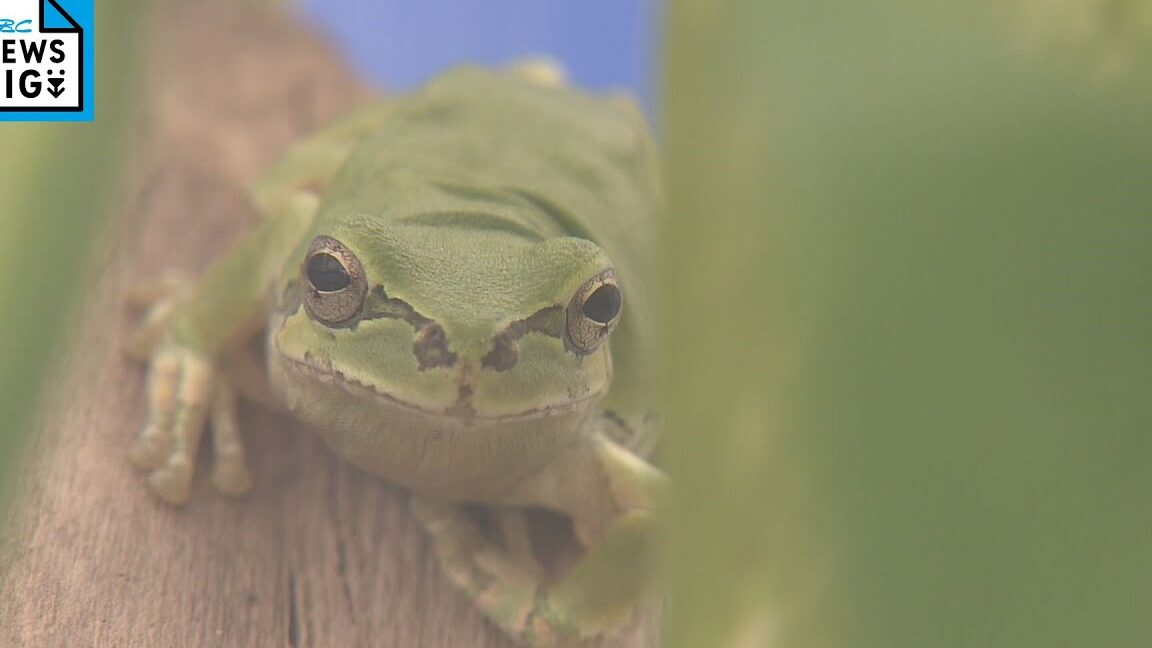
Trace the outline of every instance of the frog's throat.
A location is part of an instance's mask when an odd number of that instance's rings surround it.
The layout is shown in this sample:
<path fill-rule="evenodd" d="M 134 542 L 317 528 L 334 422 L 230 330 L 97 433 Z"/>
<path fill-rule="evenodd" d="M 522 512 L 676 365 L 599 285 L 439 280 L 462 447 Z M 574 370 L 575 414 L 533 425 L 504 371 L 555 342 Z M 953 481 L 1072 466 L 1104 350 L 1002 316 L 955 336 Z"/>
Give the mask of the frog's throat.
<path fill-rule="evenodd" d="M 399 407 L 426 415 L 464 422 L 492 422 L 515 421 L 563 415 L 586 408 L 604 396 L 607 390 L 598 390 L 583 397 L 555 404 L 512 413 L 495 415 L 482 415 L 476 412 L 471 403 L 473 389 L 470 384 L 463 382 L 459 385 L 457 402 L 445 409 L 430 409 L 404 400 L 383 391 L 379 387 L 348 377 L 337 369 L 324 367 L 280 353 L 280 358 L 285 362 L 285 366 L 299 377 L 313 379 L 322 384 L 336 386 L 354 398 L 371 398 L 386 406 Z"/>

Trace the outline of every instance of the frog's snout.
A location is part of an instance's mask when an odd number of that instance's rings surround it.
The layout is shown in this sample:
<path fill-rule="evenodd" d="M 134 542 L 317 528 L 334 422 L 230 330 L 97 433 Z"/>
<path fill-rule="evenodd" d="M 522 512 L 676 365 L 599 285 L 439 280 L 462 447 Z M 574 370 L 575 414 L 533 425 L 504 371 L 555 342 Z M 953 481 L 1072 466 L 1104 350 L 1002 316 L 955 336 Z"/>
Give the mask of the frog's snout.
<path fill-rule="evenodd" d="M 476 415 L 472 400 L 476 390 L 476 385 L 477 363 L 466 355 L 459 360 L 457 370 L 457 401 L 447 410 L 450 414 L 458 416 L 469 417 Z"/>

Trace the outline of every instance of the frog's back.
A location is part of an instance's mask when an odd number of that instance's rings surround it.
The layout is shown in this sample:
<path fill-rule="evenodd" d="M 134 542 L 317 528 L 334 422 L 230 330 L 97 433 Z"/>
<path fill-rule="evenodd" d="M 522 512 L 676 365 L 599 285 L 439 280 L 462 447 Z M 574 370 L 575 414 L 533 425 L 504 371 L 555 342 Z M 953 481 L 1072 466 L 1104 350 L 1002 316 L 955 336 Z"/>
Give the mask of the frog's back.
<path fill-rule="evenodd" d="M 596 242 L 614 262 L 625 296 L 625 313 L 611 343 L 617 374 L 607 405 L 629 418 L 643 416 L 648 385 L 646 346 L 649 342 L 650 251 L 659 193 L 657 162 L 653 144 L 639 109 L 622 97 L 596 97 L 572 88 L 537 83 L 511 73 L 463 67 L 440 77 L 419 91 L 396 102 L 390 118 L 354 152 L 332 186 L 322 213 L 362 213 L 383 221 L 406 218 L 418 213 L 476 214 L 521 227 L 527 235 L 539 237 L 575 236 Z"/>
<path fill-rule="evenodd" d="M 440 210 L 461 200 L 522 208 L 496 211 L 544 236 L 574 235 L 596 241 L 614 257 L 636 258 L 641 252 L 614 255 L 613 245 L 638 245 L 650 232 L 658 187 L 655 154 L 641 114 L 623 99 L 595 97 L 570 88 L 542 85 L 512 74 L 465 67 L 439 77 L 423 89 L 397 102 L 391 119 L 359 147 L 332 188 L 335 196 L 350 197 L 362 209 L 385 218 L 410 216 L 413 206 L 398 201 L 434 201 Z"/>

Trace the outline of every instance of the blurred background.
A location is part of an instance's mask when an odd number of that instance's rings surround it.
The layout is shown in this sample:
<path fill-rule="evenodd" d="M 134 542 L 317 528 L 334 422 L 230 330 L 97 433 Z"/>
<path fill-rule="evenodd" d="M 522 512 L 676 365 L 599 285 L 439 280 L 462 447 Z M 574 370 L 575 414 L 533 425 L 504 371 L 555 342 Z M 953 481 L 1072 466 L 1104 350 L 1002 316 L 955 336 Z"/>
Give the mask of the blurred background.
<path fill-rule="evenodd" d="M 581 86 L 632 88 L 660 118 L 670 204 L 663 234 L 665 443 L 661 454 L 674 479 L 667 535 L 668 646 L 933 647 L 1152 646 L 1152 340 L 1152 3 L 1140 0 L 1003 0 L 979 3 L 632 0 L 613 2 L 373 2 L 305 0 L 297 9 L 381 90 L 405 90 L 458 61 L 502 64 L 528 53 L 556 56 Z M 6 137 L 44 137 L 43 156 L 18 163 L 40 192 L 10 190 L 0 237 L 3 356 L 0 395 L 8 443 L 22 432 L 33 381 L 55 339 L 64 283 L 78 268 L 29 273 L 45 249 L 82 249 L 77 205 L 43 192 L 52 177 L 93 177 L 117 142 L 112 135 L 72 150 L 48 131 L 5 125 Z M 113 107 L 121 89 L 107 80 L 100 100 Z M 105 109 L 97 126 L 115 129 L 115 111 Z"/>

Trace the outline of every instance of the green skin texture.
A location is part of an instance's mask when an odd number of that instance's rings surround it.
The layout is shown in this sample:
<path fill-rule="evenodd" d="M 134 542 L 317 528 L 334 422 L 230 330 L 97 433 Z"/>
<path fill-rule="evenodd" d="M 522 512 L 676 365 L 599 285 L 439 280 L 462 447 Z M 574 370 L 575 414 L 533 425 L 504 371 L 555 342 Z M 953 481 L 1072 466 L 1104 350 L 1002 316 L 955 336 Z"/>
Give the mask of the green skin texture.
<path fill-rule="evenodd" d="M 149 361 L 151 417 L 132 454 L 160 496 L 173 503 L 185 502 L 202 430 L 210 419 L 216 442 L 215 485 L 230 493 L 249 487 L 242 446 L 232 419 L 233 393 L 246 390 L 234 349 L 255 329 L 265 330 L 267 383 L 273 398 L 316 428 L 339 454 L 374 474 L 412 489 L 414 511 L 435 542 L 445 572 L 500 627 L 529 645 L 554 645 L 602 636 L 625 622 L 645 595 L 653 523 L 651 508 L 664 477 L 642 456 L 652 431 L 653 373 L 649 313 L 651 234 L 660 199 L 655 151 L 640 114 L 626 99 L 593 97 L 525 74 L 464 68 L 444 75 L 413 95 L 372 106 L 297 144 L 256 187 L 253 199 L 270 216 L 190 287 L 156 303 L 140 335 Z M 367 287 L 363 304 L 353 321 L 332 326 L 316 319 L 304 265 L 316 237 L 334 238 L 359 261 Z M 585 556 L 558 580 L 544 578 L 526 536 L 522 507 L 546 507 L 571 516 Z M 594 350 L 576 348 L 567 323 L 581 312 L 571 305 L 583 286 L 613 272 L 624 300 L 618 324 Z M 497 514 L 501 541 L 481 532 L 459 506 L 463 503 L 489 504 Z M 490 362 L 496 348 L 504 348 L 503 364 Z"/>

